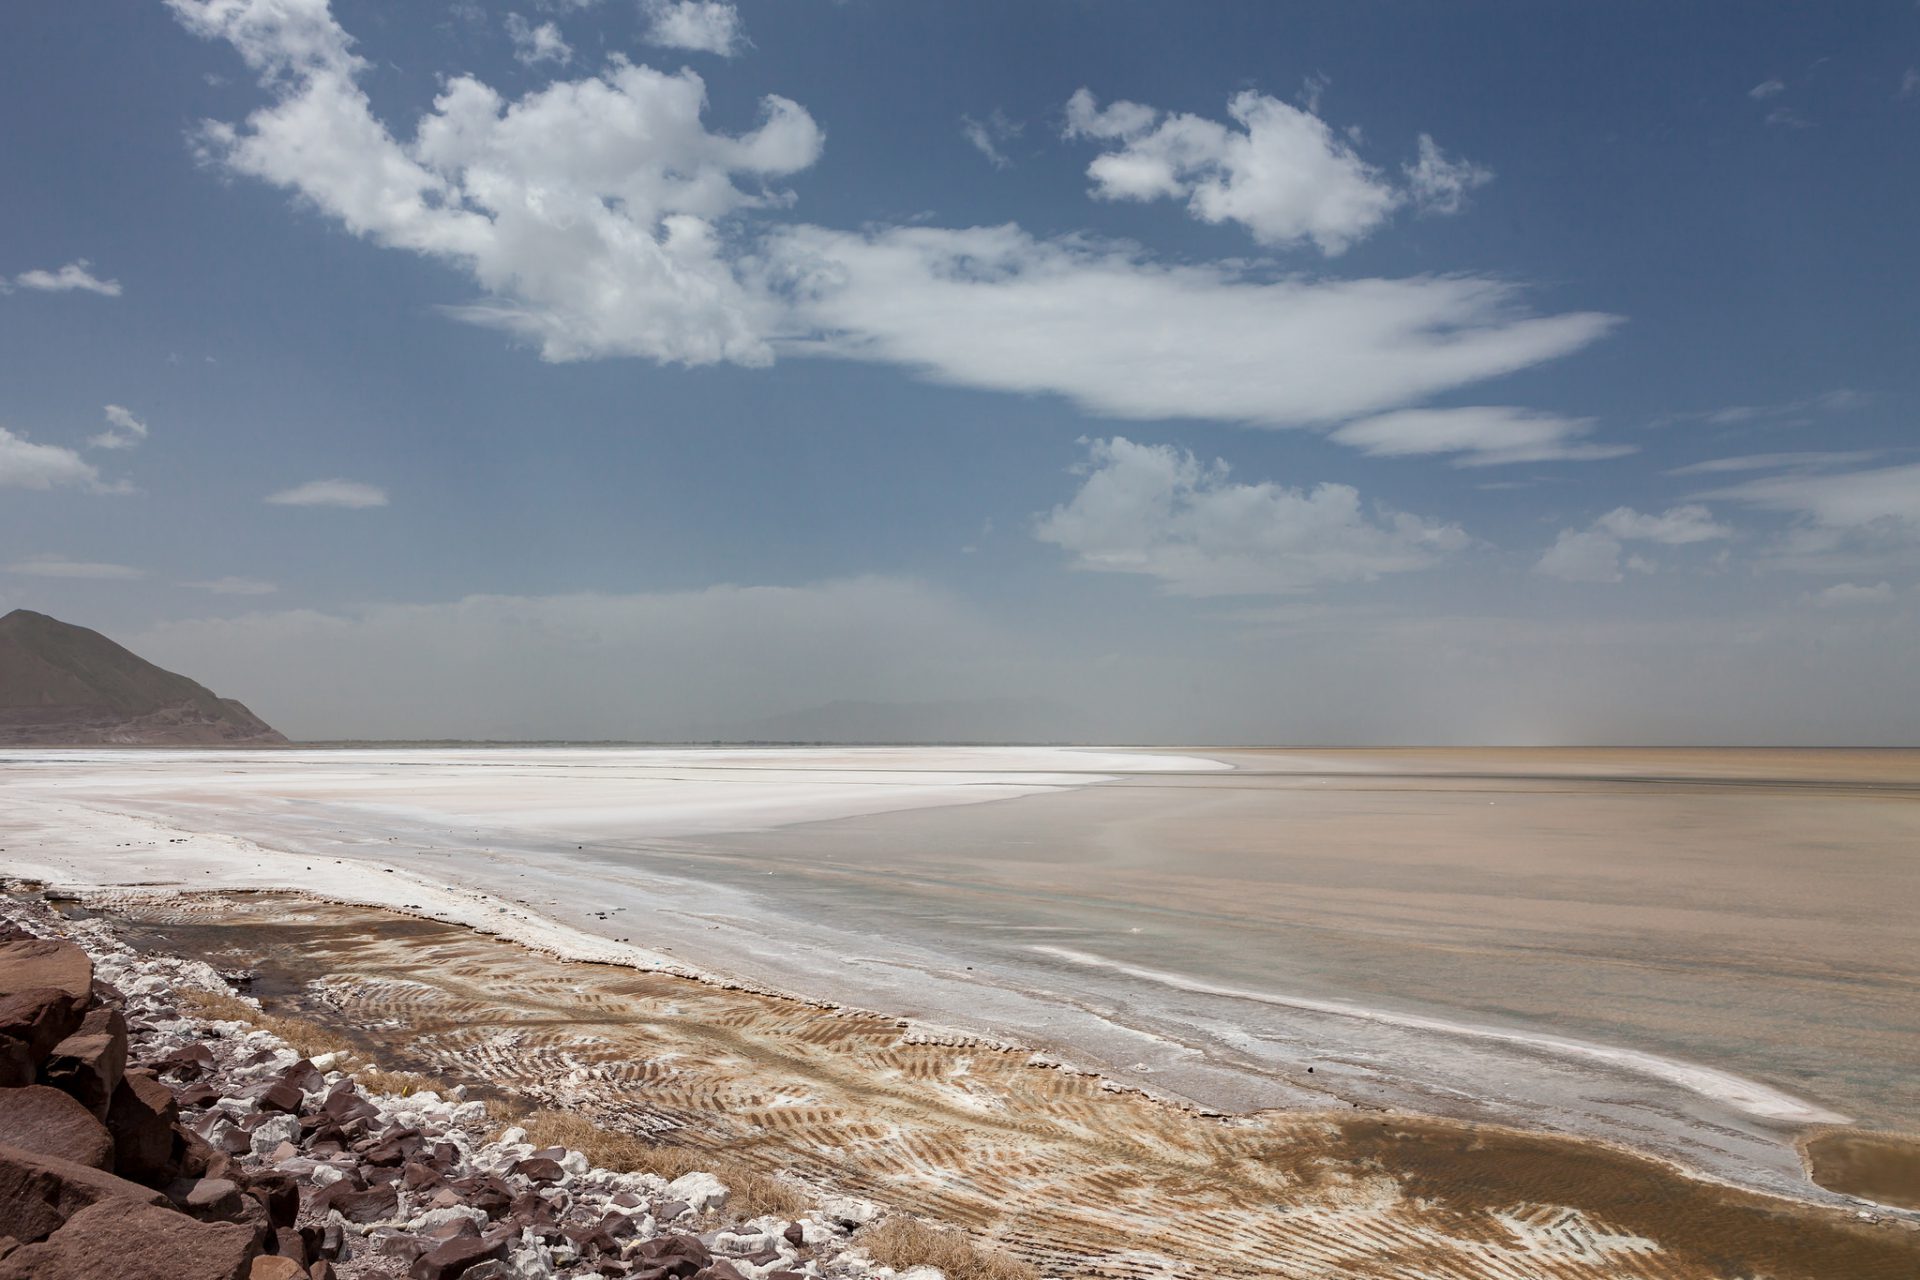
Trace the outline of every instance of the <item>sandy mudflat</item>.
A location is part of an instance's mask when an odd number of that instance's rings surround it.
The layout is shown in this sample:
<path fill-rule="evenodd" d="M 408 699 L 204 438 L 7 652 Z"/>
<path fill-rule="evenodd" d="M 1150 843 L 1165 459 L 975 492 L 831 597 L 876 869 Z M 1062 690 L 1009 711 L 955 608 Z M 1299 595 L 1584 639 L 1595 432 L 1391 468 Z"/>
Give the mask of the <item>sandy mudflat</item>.
<path fill-rule="evenodd" d="M 1920 754 L 1908 752 L 1216 752 L 1144 755 L 1043 750 L 698 751 L 341 751 L 333 752 L 19 752 L 0 764 L 0 839 L 10 869 L 61 883 L 305 889 L 497 930 L 569 956 L 710 972 L 1038 1046 L 1158 1092 L 1226 1110 L 1379 1106 L 1607 1139 L 1755 1189 L 1838 1202 L 1807 1180 L 1795 1140 L 1810 1126 L 1920 1130 L 1920 789 Z"/>
<path fill-rule="evenodd" d="M 465 929 L 274 894 L 146 902 L 110 909 L 155 944 L 257 972 L 254 988 L 270 1009 L 325 1023 L 387 1066 L 429 1071 L 544 1104 L 584 1110 L 598 1120 L 966 1225 L 1061 1277 L 1351 1277 L 1357 1280 L 1702 1280 L 1765 1275 L 1780 1280 L 1906 1280 L 1920 1264 L 1920 1224 L 1774 1200 L 1681 1176 L 1663 1165 L 1597 1144 L 1349 1109 L 1209 1117 L 1031 1060 L 1027 1053 L 959 1036 L 927 1036 L 888 1016 L 821 1008 L 659 974 L 557 961 Z"/>

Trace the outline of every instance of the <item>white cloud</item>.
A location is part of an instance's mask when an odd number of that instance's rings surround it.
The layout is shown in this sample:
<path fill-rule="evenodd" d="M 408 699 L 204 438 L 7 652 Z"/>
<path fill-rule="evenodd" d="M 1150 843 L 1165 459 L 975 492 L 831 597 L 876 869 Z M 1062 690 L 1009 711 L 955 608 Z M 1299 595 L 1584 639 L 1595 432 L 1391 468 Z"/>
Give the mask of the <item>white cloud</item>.
<path fill-rule="evenodd" d="M 84 580 L 130 580 L 145 577 L 143 571 L 120 564 L 77 561 L 54 555 L 46 555 L 15 561 L 4 566 L 9 573 L 45 578 Z"/>
<path fill-rule="evenodd" d="M 1895 95 L 1897 99 L 1903 100 L 1911 98 L 1920 92 L 1920 68 L 1910 68 L 1906 69 L 1902 77 L 1900 85 Z"/>
<path fill-rule="evenodd" d="M 1786 87 L 1784 82 L 1776 78 L 1772 78 L 1754 85 L 1748 92 L 1748 96 L 1757 101 L 1764 101 L 1774 97 L 1785 91 Z"/>
<path fill-rule="evenodd" d="M 543 62 L 551 62 L 563 65 L 571 60 L 573 50 L 565 40 L 554 22 L 548 21 L 535 26 L 520 14 L 508 14 L 505 20 L 505 26 L 513 45 L 516 60 L 530 67 Z"/>
<path fill-rule="evenodd" d="M 1594 526 L 1621 540 L 1645 540 L 1667 545 L 1684 545 L 1704 541 L 1728 538 L 1733 534 L 1731 529 L 1714 521 L 1705 506 L 1689 504 L 1671 508 L 1659 515 L 1643 513 L 1624 506 L 1609 511 L 1595 521 Z"/>
<path fill-rule="evenodd" d="M 1417 158 L 1404 167 L 1408 191 L 1417 207 L 1423 212 L 1445 215 L 1457 214 L 1465 208 L 1467 193 L 1493 180 L 1494 172 L 1489 168 L 1447 155 L 1428 134 L 1422 133 L 1418 139 Z"/>
<path fill-rule="evenodd" d="M 1618 457 L 1635 451 L 1635 446 L 1597 444 L 1580 439 L 1591 430 L 1591 419 L 1575 419 L 1506 406 L 1475 406 L 1443 409 L 1408 409 L 1343 424 L 1330 438 L 1377 456 L 1453 454 L 1455 466 L 1470 467 L 1559 460 L 1579 461 Z"/>
<path fill-rule="evenodd" d="M 1829 586 L 1814 594 L 1814 602 L 1822 607 L 1844 607 L 1867 606 L 1891 603 L 1895 595 L 1890 583 L 1882 581 L 1871 585 L 1859 585 L 1851 583 L 1840 583 Z"/>
<path fill-rule="evenodd" d="M 1150 106 L 1122 101 L 1101 108 L 1089 90 L 1082 88 L 1066 104 L 1066 135 L 1112 145 L 1087 167 L 1096 198 L 1112 200 L 1184 199 L 1192 216 L 1209 223 L 1238 222 L 1264 244 L 1284 247 L 1310 241 L 1324 254 L 1335 255 L 1372 233 L 1409 199 L 1426 212 L 1449 214 L 1463 209 L 1466 192 L 1491 180 L 1492 170 L 1447 156 L 1429 135 L 1420 134 L 1417 158 L 1405 166 L 1406 189 L 1397 188 L 1383 172 L 1361 158 L 1350 141 L 1335 132 L 1313 110 L 1319 94 L 1310 91 L 1307 110 L 1250 90 L 1237 94 L 1227 107 L 1239 130 L 1190 113 L 1162 114 Z"/>
<path fill-rule="evenodd" d="M 91 265 L 87 259 L 78 259 L 55 270 L 37 269 L 26 271 L 15 277 L 13 283 L 17 286 L 38 291 L 51 292 L 85 291 L 111 297 L 121 296 L 123 286 L 116 280 L 98 278 L 91 271 Z"/>
<path fill-rule="evenodd" d="M 1023 125 L 1008 118 L 1001 109 L 996 108 L 983 120 L 964 115 L 961 118 L 963 137 L 997 169 L 1010 168 L 1012 161 L 1001 148 L 1002 144 L 1019 136 L 1025 130 Z"/>
<path fill-rule="evenodd" d="M 1187 113 L 1166 115 L 1140 104 L 1119 101 L 1102 110 L 1091 93 L 1083 87 L 1067 103 L 1067 135 L 1115 144 L 1088 165 L 1095 197 L 1110 200 L 1184 199 L 1192 216 L 1209 223 L 1237 221 L 1265 245 L 1284 246 L 1310 241 L 1326 255 L 1337 255 L 1384 223 L 1402 198 L 1389 181 L 1315 115 L 1274 98 L 1247 90 L 1230 99 L 1227 110 L 1239 129 Z"/>
<path fill-rule="evenodd" d="M 739 52 L 746 41 L 735 5 L 714 0 L 644 0 L 642 9 L 649 22 L 645 39 L 656 45 L 729 57 Z"/>
<path fill-rule="evenodd" d="M 721 218 L 784 200 L 761 184 L 808 167 L 819 154 L 823 135 L 802 107 L 777 95 L 762 99 L 762 126 L 739 137 L 709 132 L 701 121 L 706 86 L 691 70 L 670 75 L 616 59 L 602 76 L 552 84 L 511 102 L 470 75 L 450 78 L 409 142 L 398 141 L 375 116 L 356 79 L 365 66 L 319 0 L 168 0 L 177 17 L 196 34 L 227 39 L 274 91 L 276 100 L 239 126 L 208 122 L 200 133 L 206 157 L 227 168 L 293 190 L 360 236 L 447 262 L 469 272 L 487 296 L 451 313 L 529 338 L 549 361 L 632 354 L 672 363 L 769 362 L 767 303 L 742 289 L 723 251 Z"/>
<path fill-rule="evenodd" d="M 777 352 L 896 363 L 938 381 L 998 390 L 1059 393 L 1094 411 L 1132 418 L 1197 417 L 1266 425 L 1328 424 L 1393 408 L 1574 352 L 1608 332 L 1617 318 L 1589 313 L 1530 315 L 1513 283 L 1461 275 L 1343 281 L 1279 275 L 1260 265 L 1161 266 L 1137 248 L 1074 237 L 1040 240 L 1016 228 L 878 228 L 867 235 L 769 223 L 752 215 L 790 200 L 765 184 L 809 167 L 822 150 L 822 134 L 803 107 L 780 97 L 763 99 L 764 124 L 740 137 L 710 132 L 702 121 L 706 87 L 690 70 L 671 75 L 616 60 L 601 76 L 555 83 L 511 101 L 469 76 L 449 78 L 432 108 L 404 138 L 376 118 L 356 79 L 365 66 L 319 0 L 168 0 L 190 31 L 228 40 L 261 75 L 275 100 L 240 124 L 206 124 L 200 138 L 210 161 L 295 192 L 358 236 L 443 262 L 470 275 L 484 295 L 449 314 L 526 337 L 549 361 L 634 356 L 666 362 L 768 364 Z M 1125 104 L 1097 113 L 1115 128 L 1128 129 Z"/>
<path fill-rule="evenodd" d="M 1469 542 L 1459 527 L 1377 507 L 1368 511 L 1354 488 L 1325 482 L 1309 490 L 1231 482 L 1225 462 L 1202 464 L 1191 454 L 1171 446 L 1139 444 L 1119 437 L 1091 442 L 1083 483 L 1072 499 L 1039 519 L 1035 536 L 1073 553 L 1075 569 L 1151 575 L 1171 594 L 1190 596 L 1289 594 L 1323 584 L 1371 580 L 1381 575 L 1427 568 Z"/>
<path fill-rule="evenodd" d="M 1619 540 L 1602 530 L 1596 528 L 1584 530 L 1564 529 L 1534 567 L 1535 573 L 1571 582 L 1619 582 L 1622 578 L 1620 559 L 1623 548 Z"/>
<path fill-rule="evenodd" d="M 1780 567 L 1825 572 L 1858 572 L 1910 565 L 1920 558 L 1920 463 L 1842 472 L 1801 471 L 1756 478 L 1698 495 L 1703 498 L 1728 500 L 1761 510 L 1787 514 L 1794 520 L 1773 549 L 1772 562 Z"/>
<path fill-rule="evenodd" d="M 74 450 L 66 447 L 35 443 L 0 426 L 0 488 L 47 490 L 64 485 L 99 491 L 109 491 L 113 486 L 103 485 L 97 470 Z"/>
<path fill-rule="evenodd" d="M 1677 477 L 1681 476 L 1767 470 L 1809 469 L 1844 466 L 1870 460 L 1880 455 L 1878 451 L 1865 450 L 1861 451 L 1803 451 L 1733 456 L 1707 460 L 1668 470 L 1664 474 Z"/>
<path fill-rule="evenodd" d="M 1652 425 L 1663 426 L 1684 423 L 1700 423 L 1711 426 L 1732 426 L 1755 424 L 1777 427 L 1811 424 L 1820 416 L 1859 409 L 1873 401 L 1871 396 L 1851 388 L 1839 388 L 1817 394 L 1769 404 L 1735 404 L 1708 410 L 1668 413 L 1656 419 Z"/>
<path fill-rule="evenodd" d="M 389 500 L 385 490 L 369 484 L 341 479 L 326 479 L 307 482 L 269 495 L 263 500 L 269 504 L 296 506 L 322 506 L 360 509 L 387 506 Z"/>
<path fill-rule="evenodd" d="M 132 448 L 145 439 L 149 433 L 148 425 L 122 406 L 109 404 L 104 407 L 104 415 L 109 425 L 108 430 L 91 438 L 90 443 L 93 447 L 114 450 Z"/>
<path fill-rule="evenodd" d="M 254 596 L 275 593 L 278 589 L 275 584 L 259 580 L 232 576 L 228 576 L 215 579 L 183 582 L 178 585 L 214 594 Z"/>
<path fill-rule="evenodd" d="M 1590 313 L 1531 316 L 1509 284 L 1469 277 L 1348 280 L 1266 279 L 1229 266 L 1162 266 L 1143 261 L 1135 249 L 1077 239 L 1039 240 L 1012 226 L 967 229 L 894 228 L 863 235 L 796 226 L 775 240 L 769 254 L 787 271 L 796 316 L 813 332 L 795 351 L 906 365 L 942 382 L 1001 390 L 1063 394 L 1091 412 L 1129 419 L 1196 417 L 1271 426 L 1332 422 L 1409 403 L 1435 393 L 1544 362 L 1586 346 L 1613 327 L 1614 317 Z"/>
<path fill-rule="evenodd" d="M 1635 541 L 1677 546 L 1732 537 L 1733 530 L 1715 522 L 1707 508 L 1689 503 L 1658 514 L 1643 513 L 1624 505 L 1604 513 L 1586 529 L 1565 528 L 1533 568 L 1536 573 L 1573 582 L 1620 582 L 1624 543 Z M 1659 565 L 1641 554 L 1629 557 L 1625 566 L 1639 572 L 1655 572 Z"/>

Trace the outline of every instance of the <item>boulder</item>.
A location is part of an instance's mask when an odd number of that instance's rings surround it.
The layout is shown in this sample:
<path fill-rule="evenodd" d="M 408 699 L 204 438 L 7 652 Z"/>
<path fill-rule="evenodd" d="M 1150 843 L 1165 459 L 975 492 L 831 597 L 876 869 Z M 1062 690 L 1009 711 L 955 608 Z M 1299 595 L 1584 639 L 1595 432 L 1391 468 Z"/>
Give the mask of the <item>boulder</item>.
<path fill-rule="evenodd" d="M 93 1167 L 7 1145 L 0 1145 L 0 1236 L 9 1236 L 26 1243 L 45 1239 L 80 1210 L 109 1201 L 127 1201 L 138 1204 L 162 1204 L 160 1193 Z"/>
<path fill-rule="evenodd" d="M 308 1272 L 300 1263 L 286 1256 L 258 1256 L 251 1261 L 247 1280 L 308 1280 Z"/>
<path fill-rule="evenodd" d="M 138 1180 L 163 1180 L 172 1162 L 178 1108 L 173 1093 L 149 1071 L 134 1069 L 126 1072 L 111 1098 L 105 1122 L 116 1143 L 116 1173 Z"/>
<path fill-rule="evenodd" d="M 363 1224 L 377 1222 L 396 1216 L 398 1208 L 398 1192 L 392 1183 L 375 1185 L 364 1190 L 355 1190 L 350 1181 L 342 1180 L 331 1185 L 314 1198 L 315 1211 L 324 1215 L 329 1209 L 337 1211 L 349 1221 Z"/>
<path fill-rule="evenodd" d="M 0 1090 L 0 1143 L 98 1169 L 110 1170 L 114 1163 L 114 1141 L 103 1124 L 80 1102 L 59 1089 L 39 1085 Z"/>
<path fill-rule="evenodd" d="M 503 1257 L 506 1250 L 506 1240 L 464 1235 L 446 1241 L 418 1257 L 409 1271 L 410 1280 L 455 1280 L 479 1263 Z"/>
<path fill-rule="evenodd" d="M 84 1010 L 91 1001 L 93 976 L 92 962 L 84 950 L 71 942 L 55 939 L 29 939 L 0 942 L 0 997 L 43 988 L 54 988 L 64 992 Z"/>
<path fill-rule="evenodd" d="M 627 1257 L 634 1265 L 634 1275 L 649 1280 L 686 1280 L 709 1266 L 712 1261 L 710 1252 L 698 1238 L 690 1236 L 664 1236 L 641 1242 Z"/>
<path fill-rule="evenodd" d="M 124 1074 L 128 1045 L 125 1021 L 119 1010 L 100 1005 L 86 1014 L 78 1030 L 55 1045 L 43 1069 L 48 1083 L 69 1093 L 98 1117 L 104 1119 L 111 1098 Z"/>
<path fill-rule="evenodd" d="M 0 1057 L 8 1076 L 14 1084 L 32 1083 L 39 1068 L 58 1044 L 79 1029 L 85 1014 L 85 1001 L 57 986 L 44 985 L 13 991 L 0 991 L 0 1044 L 5 1050 Z M 26 1074 L 26 1079 L 17 1079 L 22 1069 Z"/>
<path fill-rule="evenodd" d="M 44 1241 L 22 1247 L 0 1261 L 0 1280 L 227 1280 L 247 1280 L 249 1266 L 257 1251 L 251 1232 L 234 1224 L 202 1223 L 169 1209 L 125 1200 L 103 1200 L 78 1211 Z"/>

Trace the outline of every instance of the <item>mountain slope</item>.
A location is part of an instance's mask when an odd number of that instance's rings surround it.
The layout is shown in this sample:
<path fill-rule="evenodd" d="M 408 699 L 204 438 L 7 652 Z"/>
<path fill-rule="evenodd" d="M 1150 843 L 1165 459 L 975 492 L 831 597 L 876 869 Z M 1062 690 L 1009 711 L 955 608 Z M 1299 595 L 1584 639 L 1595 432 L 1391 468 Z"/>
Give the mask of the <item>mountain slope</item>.
<path fill-rule="evenodd" d="M 286 739 L 237 701 L 222 698 L 192 680 L 153 665 L 99 633 L 27 610 L 16 610 L 0 619 L 0 745 L 280 743 Z"/>

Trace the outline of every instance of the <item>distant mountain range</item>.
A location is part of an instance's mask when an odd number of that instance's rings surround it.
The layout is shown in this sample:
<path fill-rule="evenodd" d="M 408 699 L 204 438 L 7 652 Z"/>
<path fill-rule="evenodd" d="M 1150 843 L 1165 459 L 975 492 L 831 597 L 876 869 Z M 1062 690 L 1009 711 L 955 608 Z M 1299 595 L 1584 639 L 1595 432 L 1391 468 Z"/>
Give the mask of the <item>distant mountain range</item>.
<path fill-rule="evenodd" d="M 107 744 L 169 745 L 272 744 L 287 740 L 236 700 L 221 697 L 192 680 L 149 663 L 98 632 L 27 610 L 15 610 L 0 619 L 0 745 L 74 745 Z"/>
<path fill-rule="evenodd" d="M 728 725 L 716 736 L 735 742 L 863 744 L 963 744 L 1060 743 L 1086 740 L 1083 714 L 1070 706 L 1042 699 L 989 698 L 957 701 L 889 702 L 842 700 L 762 719 Z"/>

